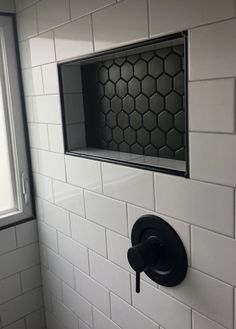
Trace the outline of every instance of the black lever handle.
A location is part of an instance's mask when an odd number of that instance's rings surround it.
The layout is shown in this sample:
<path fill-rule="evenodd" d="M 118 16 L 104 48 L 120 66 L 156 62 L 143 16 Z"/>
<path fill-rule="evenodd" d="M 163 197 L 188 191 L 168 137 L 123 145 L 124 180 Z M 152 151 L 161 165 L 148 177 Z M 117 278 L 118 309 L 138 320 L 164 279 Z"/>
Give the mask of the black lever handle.
<path fill-rule="evenodd" d="M 180 238 L 176 232 L 166 221 L 159 217 L 154 215 L 144 215 L 137 220 L 132 228 L 131 239 L 132 247 L 129 249 L 127 254 L 129 262 L 132 268 L 136 273 L 136 292 L 140 293 L 140 275 L 142 271 L 151 279 L 158 284 L 169 287 L 175 286 L 181 283 L 184 279 L 186 275 L 188 267 L 187 256 L 184 246 Z"/>
<path fill-rule="evenodd" d="M 159 240 L 154 236 L 150 236 L 149 238 L 142 242 L 130 248 L 127 255 L 128 256 L 128 260 L 131 266 L 136 273 L 136 292 L 139 293 L 140 291 L 140 273 L 144 271 L 147 267 L 153 266 L 157 263 L 159 254 L 160 247 Z"/>

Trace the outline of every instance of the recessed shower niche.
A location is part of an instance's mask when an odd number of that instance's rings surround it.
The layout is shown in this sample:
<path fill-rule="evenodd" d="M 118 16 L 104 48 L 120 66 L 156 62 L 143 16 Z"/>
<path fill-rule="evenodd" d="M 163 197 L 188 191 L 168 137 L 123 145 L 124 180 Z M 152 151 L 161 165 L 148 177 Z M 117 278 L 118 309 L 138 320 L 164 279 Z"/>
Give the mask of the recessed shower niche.
<path fill-rule="evenodd" d="M 69 154 L 138 167 L 181 175 L 187 175 L 188 171 L 187 166 L 188 161 L 187 142 L 186 69 L 187 65 L 186 52 L 187 37 L 186 33 L 179 33 L 174 35 L 151 40 L 95 54 L 68 62 L 59 64 L 60 91 L 63 116 L 65 151 Z"/>

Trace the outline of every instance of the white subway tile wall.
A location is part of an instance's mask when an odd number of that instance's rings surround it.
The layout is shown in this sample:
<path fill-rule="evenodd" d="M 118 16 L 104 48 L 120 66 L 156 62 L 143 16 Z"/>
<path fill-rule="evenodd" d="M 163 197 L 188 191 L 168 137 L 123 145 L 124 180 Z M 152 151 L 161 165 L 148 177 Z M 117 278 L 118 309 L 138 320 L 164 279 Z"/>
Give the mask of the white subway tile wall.
<path fill-rule="evenodd" d="M 44 329 L 45 325 L 43 305 L 42 286 L 39 254 L 37 228 L 36 220 L 24 223 L 17 226 L 0 231 L 0 312 L 1 328 L 6 329 Z"/>
<path fill-rule="evenodd" d="M 20 49 L 35 185 L 42 274 L 47 329 L 159 329 L 235 329 L 234 290 L 236 286 L 236 265 L 234 258 L 236 247 L 235 228 L 236 146 L 235 124 L 236 28 L 235 0 L 178 1 L 166 0 L 80 0 L 16 0 L 16 7 Z M 184 178 L 64 155 L 57 68 L 58 61 L 71 59 L 98 51 L 179 31 L 188 29 L 189 103 L 190 153 L 190 179 Z M 186 279 L 179 287 L 170 288 L 159 287 L 143 276 L 140 295 L 134 292 L 134 274 L 127 262 L 126 253 L 130 243 L 130 235 L 133 224 L 138 217 L 148 213 L 159 215 L 174 227 L 182 239 L 188 253 L 189 267 Z M 5 300 L 0 306 L 4 329 L 42 329 L 41 299 L 38 287 L 40 276 L 28 279 L 38 268 L 38 247 L 21 232 L 14 229 L 7 230 L 0 241 L 0 277 L 3 281 L 1 298 Z M 74 75 L 70 81 L 69 74 L 65 90 L 81 100 L 81 80 Z M 13 307 L 19 308 L 9 320 L 9 314 Z M 82 116 L 76 119 L 80 124 L 84 120 Z M 26 302 L 29 309 L 26 315 Z"/>

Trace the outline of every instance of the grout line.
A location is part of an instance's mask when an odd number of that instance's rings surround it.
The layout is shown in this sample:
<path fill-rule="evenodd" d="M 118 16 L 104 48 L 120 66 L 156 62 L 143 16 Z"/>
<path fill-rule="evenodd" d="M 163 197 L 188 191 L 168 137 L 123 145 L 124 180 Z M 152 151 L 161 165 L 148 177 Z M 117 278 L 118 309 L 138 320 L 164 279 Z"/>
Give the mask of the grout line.
<path fill-rule="evenodd" d="M 191 268 L 192 264 L 192 224 L 190 224 L 188 229 L 189 233 L 189 262 L 188 266 L 190 266 Z"/>
<path fill-rule="evenodd" d="M 234 116 L 234 134 L 236 131 L 236 115 L 235 111 L 236 97 L 236 79 L 234 79 L 234 114 L 233 112 Z"/>
<path fill-rule="evenodd" d="M 100 162 L 99 160 L 100 168 L 101 181 L 102 193 L 101 194 L 105 195 L 104 192 L 104 185 L 103 172 L 103 168 L 101 160 Z"/>
<path fill-rule="evenodd" d="M 236 215 L 235 211 L 236 203 L 235 205 L 236 196 L 236 192 L 234 188 L 233 195 L 233 224 L 234 236 L 236 239 L 236 226 L 235 219 Z"/>
<path fill-rule="evenodd" d="M 235 328 L 236 321 L 235 323 L 236 320 L 235 317 L 235 287 L 233 290 L 233 328 Z"/>
<path fill-rule="evenodd" d="M 152 211 L 156 211 L 157 200 L 156 189 L 155 177 L 155 173 L 153 171 L 152 180 L 153 184 L 152 185 L 154 186 L 152 187 L 153 189 L 154 208 Z"/>
<path fill-rule="evenodd" d="M 203 134 L 201 135 L 205 134 L 210 135 L 208 134 L 215 135 L 220 135 L 235 136 L 235 132 L 225 132 L 215 131 L 211 131 L 195 130 L 190 130 L 190 128 L 188 132 L 192 134 Z"/>
<path fill-rule="evenodd" d="M 106 257 L 103 258 L 106 258 L 107 260 L 111 260 L 107 257 L 109 257 L 108 251 L 108 247 L 107 232 L 107 228 L 105 228 L 105 238 L 106 252 Z"/>
<path fill-rule="evenodd" d="M 190 324 L 190 328 L 193 329 L 193 310 L 191 307 L 190 313 L 191 311 Z"/>
<path fill-rule="evenodd" d="M 111 292 L 112 291 L 108 290 L 108 294 L 109 304 L 109 318 L 112 319 L 112 315 L 111 302 Z"/>
<path fill-rule="evenodd" d="M 95 52 L 95 39 L 94 30 L 93 15 L 92 14 L 90 15 L 91 27 L 92 38 L 93 48 L 93 52 Z"/>
<path fill-rule="evenodd" d="M 128 217 L 129 219 L 128 212 L 128 204 L 126 201 L 126 221 L 127 233 L 126 237 L 129 238 L 130 234 L 129 229 L 129 222 Z M 123 236 L 120 232 L 119 234 Z"/>
<path fill-rule="evenodd" d="M 168 214 L 169 213 L 164 213 L 160 211 L 157 208 L 155 211 L 138 206 L 140 205 L 129 203 L 131 202 L 127 202 L 127 206 L 133 206 L 138 208 L 149 213 L 150 211 L 155 214 L 165 216 L 178 222 L 180 222 L 189 225 L 191 224 L 192 226 L 200 228 L 228 238 L 234 239 L 234 230 L 232 235 L 231 235 L 217 231 L 212 228 L 205 227 L 188 221 L 183 219 L 174 217 Z M 69 183 L 69 185 L 76 187 L 74 188 L 83 189 L 85 192 L 97 194 L 99 196 L 103 196 L 104 198 L 108 198 L 114 201 L 125 203 L 126 202 L 122 200 L 122 201 L 109 196 L 103 195 L 99 192 L 91 191 Z M 89 218 L 85 218 L 86 219 L 90 222 L 95 224 L 101 227 L 106 228 L 108 226 L 104 226 L 100 223 L 96 222 L 97 221 Z M 55 206 L 68 212 L 84 218 L 83 216 L 73 212 L 69 210 L 58 205 Z M 125 237 L 128 237 L 121 233 L 116 231 L 112 228 L 108 228 L 110 230 Z M 39 175 L 49 178 L 53 178 L 50 176 L 43 175 L 39 173 Z M 48 203 L 52 204 L 53 203 L 49 201 L 41 198 L 43 200 Z M 65 183 L 65 182 L 58 179 L 54 179 L 58 181 Z M 55 227 L 54 227 L 47 223 L 47 224 L 55 229 Z M 85 210 L 86 212 L 86 208 L 85 206 Z"/>
<path fill-rule="evenodd" d="M 117 5 L 121 2 L 126 0 L 120 0 L 118 3 L 118 1 L 110 3 L 102 7 L 89 12 L 83 14 L 79 16 L 72 19 L 70 20 L 73 22 L 80 19 L 87 17 L 87 16 L 95 14 L 104 10 L 110 7 L 118 6 Z"/>
<path fill-rule="evenodd" d="M 130 272 L 129 274 L 130 288 L 130 303 L 133 307 L 133 298 L 132 283 L 132 276 Z M 140 279 L 140 286 L 141 284 L 141 277 Z"/>
<path fill-rule="evenodd" d="M 72 21 L 72 17 L 71 4 L 71 0 L 69 0 L 69 4 L 68 2 L 69 8 L 69 21 L 71 22 Z"/>
<path fill-rule="evenodd" d="M 234 76 L 218 77 L 213 77 L 198 79 L 188 79 L 188 83 L 202 82 L 209 81 L 225 80 L 231 79 L 235 79 L 235 74 Z"/>
<path fill-rule="evenodd" d="M 148 27 L 147 25 L 148 33 L 148 38 L 149 40 L 151 36 L 150 35 L 150 5 L 149 0 L 147 0 L 147 21 Z"/>

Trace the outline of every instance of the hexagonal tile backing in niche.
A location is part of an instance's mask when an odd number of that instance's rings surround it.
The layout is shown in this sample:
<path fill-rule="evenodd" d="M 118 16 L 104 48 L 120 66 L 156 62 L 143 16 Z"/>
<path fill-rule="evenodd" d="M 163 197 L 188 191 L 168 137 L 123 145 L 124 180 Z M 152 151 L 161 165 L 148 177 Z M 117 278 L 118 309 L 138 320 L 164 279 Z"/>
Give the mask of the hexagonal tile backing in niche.
<path fill-rule="evenodd" d="M 183 63 L 184 49 L 183 44 L 149 51 L 128 56 L 124 56 L 104 61 L 93 65 L 92 71 L 96 70 L 96 83 L 87 86 L 90 91 L 87 95 L 96 95 L 95 99 L 91 98 L 90 103 L 90 108 L 84 109 L 90 113 L 91 122 L 86 123 L 87 129 L 91 129 L 94 140 L 94 145 L 108 149 L 147 155 L 179 159 L 184 160 L 185 156 L 184 148 L 185 120 L 184 97 L 184 70 Z M 91 71 L 91 79 L 94 79 L 94 73 Z M 99 125 L 97 130 L 94 125 Z"/>

